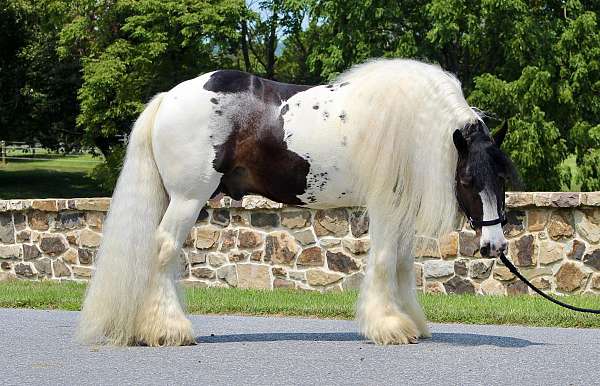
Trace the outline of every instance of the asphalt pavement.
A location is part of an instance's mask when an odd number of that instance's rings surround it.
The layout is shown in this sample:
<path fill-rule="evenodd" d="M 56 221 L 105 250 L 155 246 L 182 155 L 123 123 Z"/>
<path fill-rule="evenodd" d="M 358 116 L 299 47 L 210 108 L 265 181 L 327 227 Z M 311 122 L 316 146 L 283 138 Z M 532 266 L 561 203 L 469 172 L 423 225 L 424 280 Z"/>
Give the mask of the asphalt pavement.
<path fill-rule="evenodd" d="M 416 344 L 403 346 L 375 346 L 357 334 L 355 322 L 349 321 L 270 317 L 215 316 L 191 316 L 199 344 L 194 346 L 169 348 L 84 346 L 74 342 L 73 335 L 77 312 L 0 309 L 0 362 L 0 383 L 7 385 L 41 384 L 116 385 L 218 385 L 293 385 L 418 385 L 440 384 L 457 385 L 505 385 L 509 383 L 523 385 L 587 385 L 600 384 L 600 329 L 572 329 L 511 326 L 443 324 L 432 324 L 433 338 Z"/>

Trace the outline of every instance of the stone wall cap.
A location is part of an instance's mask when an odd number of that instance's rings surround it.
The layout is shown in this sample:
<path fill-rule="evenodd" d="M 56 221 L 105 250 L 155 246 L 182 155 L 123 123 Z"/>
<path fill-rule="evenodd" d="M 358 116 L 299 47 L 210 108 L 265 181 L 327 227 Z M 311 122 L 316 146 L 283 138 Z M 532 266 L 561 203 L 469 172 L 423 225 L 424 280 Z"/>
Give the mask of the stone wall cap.
<path fill-rule="evenodd" d="M 600 206 L 600 192 L 506 192 L 506 204 L 508 208 L 565 208 L 588 207 L 596 207 Z"/>
<path fill-rule="evenodd" d="M 506 204 L 508 208 L 565 208 L 588 207 L 600 207 L 600 191 L 593 192 L 506 192 Z M 97 211 L 104 212 L 108 211 L 111 201 L 111 197 L 91 197 L 85 198 L 57 199 L 53 198 L 45 199 L 22 199 L 0 200 L 0 212 L 17 211 L 22 211 L 31 209 L 50 212 L 57 212 L 63 210 L 70 210 Z M 248 210 L 280 209 L 294 206 L 279 203 L 257 195 L 247 195 L 241 201 L 225 196 L 218 196 L 208 201 L 205 207 L 212 209 L 239 208 Z"/>
<path fill-rule="evenodd" d="M 30 209 L 32 204 L 32 200 L 25 200 L 13 199 L 11 200 L 0 200 L 0 212 L 14 211 L 18 211 Z"/>

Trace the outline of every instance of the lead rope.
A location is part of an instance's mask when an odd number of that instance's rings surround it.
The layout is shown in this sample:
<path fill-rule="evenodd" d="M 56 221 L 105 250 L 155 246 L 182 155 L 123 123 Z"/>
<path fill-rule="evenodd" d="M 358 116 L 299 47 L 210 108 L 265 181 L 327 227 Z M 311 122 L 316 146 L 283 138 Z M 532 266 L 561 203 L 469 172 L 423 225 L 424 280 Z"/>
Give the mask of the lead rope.
<path fill-rule="evenodd" d="M 536 287 L 525 278 L 502 252 L 500 255 L 500 259 L 510 271 L 522 281 L 530 288 L 543 297 L 548 300 L 558 305 L 571 310 L 581 312 L 587 313 L 600 314 L 600 310 L 584 308 L 579 307 L 567 304 L 556 299 L 548 295 Z"/>
<path fill-rule="evenodd" d="M 505 255 L 502 251 L 499 258 L 509 270 L 513 274 L 539 295 L 553 303 L 568 309 L 579 312 L 596 314 L 600 314 L 600 309 L 591 309 L 574 306 L 560 301 L 548 295 L 536 287 L 525 278 Z M 457 200 L 460 208 L 465 215 L 471 228 L 493 225 L 500 224 L 504 225 L 506 223 L 505 208 L 505 204 L 503 200 L 502 207 L 501 214 L 498 219 L 489 221 L 476 221 L 469 215 L 459 197 L 457 195 Z"/>

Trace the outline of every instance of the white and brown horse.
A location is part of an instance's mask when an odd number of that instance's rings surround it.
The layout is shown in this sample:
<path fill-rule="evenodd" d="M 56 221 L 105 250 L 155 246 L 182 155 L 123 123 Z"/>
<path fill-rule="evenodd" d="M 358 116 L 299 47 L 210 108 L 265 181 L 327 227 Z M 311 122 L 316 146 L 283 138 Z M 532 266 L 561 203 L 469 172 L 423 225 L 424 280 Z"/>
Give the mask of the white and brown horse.
<path fill-rule="evenodd" d="M 503 179 L 512 172 L 510 163 L 497 147 L 477 113 L 466 102 L 457 79 L 436 66 L 410 60 L 373 60 L 350 70 L 328 85 L 311 87 L 279 83 L 237 71 L 222 70 L 199 76 L 155 97 L 139 117 L 132 130 L 124 167 L 118 180 L 97 259 L 97 270 L 87 293 L 77 334 L 83 342 L 104 342 L 113 344 L 184 345 L 196 341 L 176 288 L 176 261 L 183 243 L 208 198 L 222 192 L 238 200 L 246 193 L 256 193 L 280 202 L 313 208 L 366 205 L 370 216 L 371 252 L 357 310 L 361 333 L 378 344 L 408 343 L 431 335 L 415 293 L 413 254 L 415 233 L 435 237 L 451 228 L 459 205 L 477 225 L 483 226 L 481 241 L 482 252 L 495 257 L 507 246 L 498 219 L 503 216 Z"/>

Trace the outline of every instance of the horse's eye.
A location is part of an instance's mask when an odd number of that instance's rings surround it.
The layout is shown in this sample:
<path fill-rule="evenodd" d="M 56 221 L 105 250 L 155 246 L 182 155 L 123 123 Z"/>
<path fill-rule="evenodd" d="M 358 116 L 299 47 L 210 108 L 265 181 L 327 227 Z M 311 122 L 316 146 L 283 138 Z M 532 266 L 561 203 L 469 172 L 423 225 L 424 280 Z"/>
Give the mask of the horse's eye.
<path fill-rule="evenodd" d="M 460 181 L 461 185 L 466 186 L 470 186 L 472 183 L 472 176 L 470 175 L 463 175 L 461 176 L 460 177 Z"/>

